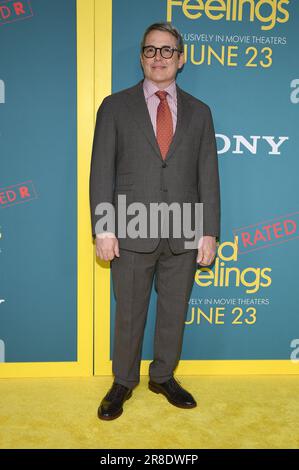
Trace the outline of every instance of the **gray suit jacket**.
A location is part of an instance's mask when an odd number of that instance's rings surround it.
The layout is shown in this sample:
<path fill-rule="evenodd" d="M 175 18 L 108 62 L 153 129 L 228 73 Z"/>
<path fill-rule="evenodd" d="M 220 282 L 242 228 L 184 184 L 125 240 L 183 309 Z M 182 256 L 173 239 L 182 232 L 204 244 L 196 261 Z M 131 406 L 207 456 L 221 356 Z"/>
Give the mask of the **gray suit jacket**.
<path fill-rule="evenodd" d="M 102 202 L 111 202 L 116 210 L 116 224 L 115 233 L 118 238 L 117 218 L 118 206 L 118 194 L 126 195 L 127 205 L 133 202 L 142 202 L 148 209 L 150 203 L 168 203 L 203 202 L 203 234 L 219 237 L 220 227 L 220 199 L 218 162 L 213 122 L 210 109 L 206 104 L 185 92 L 177 86 L 177 124 L 174 136 L 165 160 L 163 160 L 157 142 L 147 107 L 143 91 L 142 80 L 137 85 L 106 97 L 98 109 L 93 144 L 90 177 L 90 200 L 92 232 L 94 238 L 96 234 L 96 223 L 99 218 L 95 213 L 96 205 Z M 154 238 L 119 238 L 119 247 L 138 252 L 152 252 L 160 241 L 161 227 L 159 223 L 158 236 Z M 179 238 L 174 238 L 170 230 L 169 240 L 172 250 L 177 253 L 185 252 L 184 242 L 189 240 L 183 235 Z"/>

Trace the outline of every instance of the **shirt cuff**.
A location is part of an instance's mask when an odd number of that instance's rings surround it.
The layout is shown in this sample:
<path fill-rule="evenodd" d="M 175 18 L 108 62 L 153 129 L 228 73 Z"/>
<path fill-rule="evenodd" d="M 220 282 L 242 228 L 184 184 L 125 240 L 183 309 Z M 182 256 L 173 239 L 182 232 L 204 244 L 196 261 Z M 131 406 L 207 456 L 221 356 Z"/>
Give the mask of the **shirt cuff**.
<path fill-rule="evenodd" d="M 96 233 L 96 238 L 100 239 L 109 238 L 116 238 L 115 234 L 111 232 L 105 232 L 97 234 Z"/>

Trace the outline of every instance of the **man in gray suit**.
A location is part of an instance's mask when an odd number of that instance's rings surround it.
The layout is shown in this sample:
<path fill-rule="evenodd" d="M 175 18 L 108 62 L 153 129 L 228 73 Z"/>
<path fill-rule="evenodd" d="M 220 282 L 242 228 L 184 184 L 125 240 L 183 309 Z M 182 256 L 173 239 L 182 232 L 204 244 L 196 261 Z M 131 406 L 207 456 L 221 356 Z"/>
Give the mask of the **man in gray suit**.
<path fill-rule="evenodd" d="M 216 239 L 219 235 L 220 213 L 220 200 L 218 166 L 214 127 L 210 109 L 206 104 L 185 92 L 177 86 L 175 81 L 178 70 L 184 66 L 183 39 L 177 30 L 169 23 L 156 23 L 145 30 L 141 46 L 140 58 L 144 73 L 144 79 L 133 87 L 106 97 L 98 109 L 93 146 L 90 179 L 90 197 L 92 232 L 96 242 L 96 253 L 100 259 L 110 261 L 116 305 L 113 357 L 114 383 L 101 402 L 98 412 L 99 419 L 110 420 L 121 416 L 124 402 L 131 397 L 133 388 L 139 383 L 143 337 L 153 280 L 157 294 L 157 308 L 154 343 L 154 357 L 149 368 L 149 389 L 156 393 L 162 393 L 172 405 L 182 408 L 192 408 L 196 406 L 196 402 L 191 394 L 184 389 L 174 377 L 174 371 L 180 359 L 185 321 L 197 263 L 206 267 L 213 262 L 216 251 Z M 138 202 L 143 204 L 146 210 L 146 223 L 153 203 L 178 204 L 181 209 L 184 203 L 203 203 L 202 235 L 194 248 L 187 248 L 186 242 L 188 238 L 184 233 L 178 238 L 170 227 L 165 238 L 161 223 L 155 235 L 137 236 L 123 235 L 117 213 L 125 206 L 118 196 L 124 196 L 127 205 Z M 115 225 L 111 227 L 99 225 L 97 205 L 109 202 L 115 210 Z"/>

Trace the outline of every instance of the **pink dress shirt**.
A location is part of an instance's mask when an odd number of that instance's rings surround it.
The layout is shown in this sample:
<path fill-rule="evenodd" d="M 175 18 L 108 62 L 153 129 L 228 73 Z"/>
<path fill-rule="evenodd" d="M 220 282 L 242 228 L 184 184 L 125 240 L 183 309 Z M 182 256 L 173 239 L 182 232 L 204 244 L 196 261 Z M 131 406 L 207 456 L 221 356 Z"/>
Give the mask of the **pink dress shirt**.
<path fill-rule="evenodd" d="M 156 127 L 157 109 L 160 102 L 159 97 L 155 93 L 160 90 L 155 84 L 148 79 L 145 78 L 143 84 L 143 89 L 146 102 L 149 113 L 155 134 L 156 136 Z M 166 89 L 162 89 L 168 93 L 166 98 L 172 115 L 173 127 L 173 132 L 175 131 L 177 120 L 177 95 L 176 84 L 174 80 Z"/>

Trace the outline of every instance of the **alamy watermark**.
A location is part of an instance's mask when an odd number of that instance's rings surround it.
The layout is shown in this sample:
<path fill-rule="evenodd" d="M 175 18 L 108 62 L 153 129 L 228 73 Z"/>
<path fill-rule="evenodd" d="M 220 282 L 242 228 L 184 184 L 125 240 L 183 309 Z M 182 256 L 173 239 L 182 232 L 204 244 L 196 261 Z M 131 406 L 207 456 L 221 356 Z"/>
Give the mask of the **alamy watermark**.
<path fill-rule="evenodd" d="M 203 203 L 193 202 L 173 202 L 169 204 L 165 202 L 153 202 L 146 204 L 139 202 L 134 202 L 127 205 L 126 195 L 118 195 L 117 214 L 117 234 L 118 238 L 129 238 L 133 239 L 140 238 L 169 238 L 170 234 L 173 238 L 185 238 L 184 247 L 187 249 L 196 249 L 198 246 L 198 242 L 203 234 Z M 111 232 L 115 233 L 115 209 L 114 204 L 107 202 L 102 202 L 96 206 L 95 215 L 100 216 L 95 226 L 95 233 Z"/>

